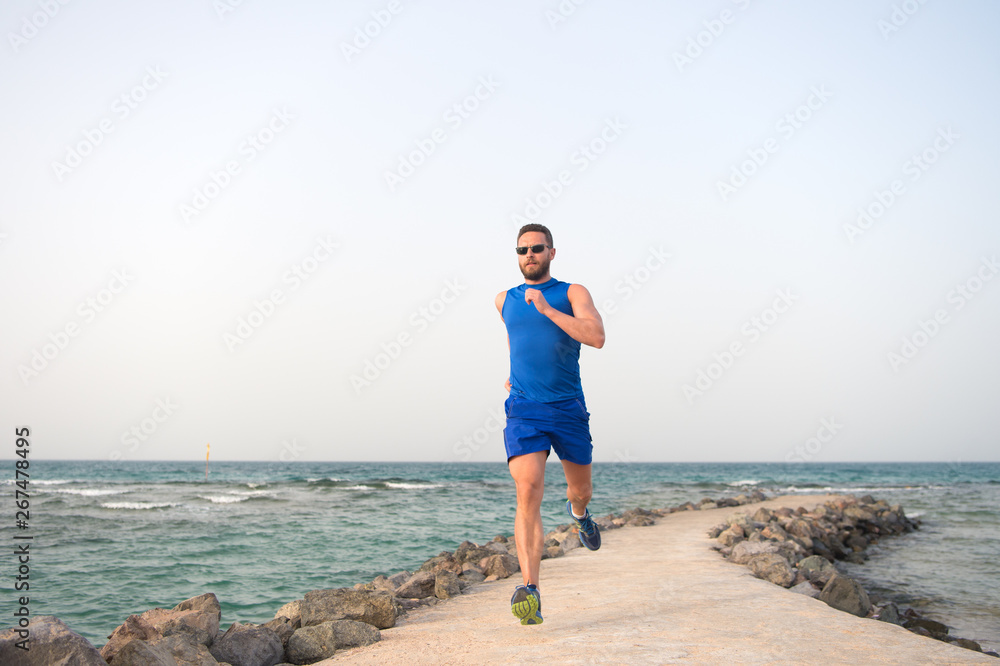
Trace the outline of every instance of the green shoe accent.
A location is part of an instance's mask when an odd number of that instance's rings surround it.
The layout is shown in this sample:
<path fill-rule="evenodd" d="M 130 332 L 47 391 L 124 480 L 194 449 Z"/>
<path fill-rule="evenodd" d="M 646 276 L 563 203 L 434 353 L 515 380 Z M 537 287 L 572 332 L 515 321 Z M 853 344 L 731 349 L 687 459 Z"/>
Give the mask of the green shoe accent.
<path fill-rule="evenodd" d="M 521 625 L 536 625 L 542 623 L 540 595 L 536 589 L 532 590 L 522 585 L 516 588 L 511 600 L 511 611 L 520 621 Z"/>

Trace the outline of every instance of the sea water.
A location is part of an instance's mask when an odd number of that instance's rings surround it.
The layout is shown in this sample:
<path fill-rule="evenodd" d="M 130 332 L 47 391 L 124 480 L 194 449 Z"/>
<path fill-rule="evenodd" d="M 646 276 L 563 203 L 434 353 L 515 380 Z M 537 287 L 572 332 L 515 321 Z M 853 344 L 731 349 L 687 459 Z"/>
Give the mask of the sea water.
<path fill-rule="evenodd" d="M 169 608 L 189 597 L 213 591 L 221 601 L 223 629 L 233 622 L 266 622 L 280 606 L 314 589 L 343 587 L 418 566 L 425 560 L 468 539 L 479 543 L 513 531 L 514 487 L 504 463 L 321 463 L 213 462 L 206 482 L 202 462 L 31 461 L 31 518 L 28 531 L 15 529 L 12 519 L 0 526 L 4 542 L 12 545 L 14 533 L 31 535 L 30 614 L 55 615 L 99 647 L 126 616 L 159 606 Z M 924 522 L 918 532 L 882 540 L 865 565 L 837 564 L 870 590 L 948 624 L 955 635 L 980 641 L 988 648 L 1000 649 L 1000 463 L 770 464 L 595 463 L 592 509 L 596 516 L 636 507 L 657 508 L 760 489 L 767 493 L 855 493 L 902 504 L 908 515 Z M 547 531 L 564 522 L 565 483 L 558 464 L 549 464 L 543 515 Z M 15 594 L 4 594 L 12 613 Z M 4 488 L 13 496 L 13 479 Z M 13 615 L 0 626 L 13 626 Z"/>

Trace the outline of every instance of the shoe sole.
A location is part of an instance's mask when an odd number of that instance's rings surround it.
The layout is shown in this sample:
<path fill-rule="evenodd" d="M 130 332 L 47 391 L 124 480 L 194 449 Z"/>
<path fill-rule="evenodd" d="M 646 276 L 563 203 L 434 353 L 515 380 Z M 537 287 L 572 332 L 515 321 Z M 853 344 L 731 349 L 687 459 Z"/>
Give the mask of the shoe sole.
<path fill-rule="evenodd" d="M 522 625 L 535 625 L 543 623 L 543 619 L 539 612 L 539 601 L 538 597 L 532 594 L 527 594 L 523 600 L 511 604 L 511 610 L 515 617 L 517 617 Z"/>

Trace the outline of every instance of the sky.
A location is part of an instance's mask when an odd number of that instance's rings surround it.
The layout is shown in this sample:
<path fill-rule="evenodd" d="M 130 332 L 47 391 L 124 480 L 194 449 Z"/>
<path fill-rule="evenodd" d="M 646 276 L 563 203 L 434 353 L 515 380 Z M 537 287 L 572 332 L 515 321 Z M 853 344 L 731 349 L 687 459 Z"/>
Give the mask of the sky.
<path fill-rule="evenodd" d="M 1000 224 L 1000 125 L 1000 6 L 984 0 L 843 2 L 514 0 L 508 2 L 181 0 L 175 2 L 11 0 L 0 7 L 0 85 L 7 93 L 0 109 L 0 405 L 0 457 L 14 459 L 17 426 L 29 426 L 35 459 L 200 460 L 210 443 L 212 460 L 313 461 L 503 461 L 503 405 L 509 358 L 495 295 L 522 282 L 513 248 L 521 223 L 545 223 L 554 235 L 553 277 L 587 287 L 604 319 L 607 344 L 581 353 L 582 375 L 598 462 L 771 461 L 1000 461 L 997 407 L 1000 402 Z"/>

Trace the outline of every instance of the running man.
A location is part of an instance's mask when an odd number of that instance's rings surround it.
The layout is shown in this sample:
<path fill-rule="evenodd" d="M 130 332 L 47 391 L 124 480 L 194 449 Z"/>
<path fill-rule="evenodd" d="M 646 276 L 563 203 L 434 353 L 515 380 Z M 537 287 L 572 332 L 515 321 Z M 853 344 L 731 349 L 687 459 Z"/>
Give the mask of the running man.
<path fill-rule="evenodd" d="M 550 277 L 549 265 L 556 253 L 550 231 L 541 224 L 527 224 L 519 230 L 516 251 L 525 283 L 497 295 L 495 304 L 507 328 L 510 353 L 510 374 L 504 386 L 510 394 L 505 403 L 506 423 L 504 438 L 509 468 L 516 485 L 515 543 L 524 583 L 515 589 L 510 609 L 523 625 L 542 624 L 539 584 L 539 568 L 545 540 L 540 509 L 543 496 L 545 467 L 550 449 L 554 449 L 562 464 L 567 484 L 567 512 L 578 529 L 581 543 L 590 550 L 597 550 L 601 545 L 600 533 L 587 508 L 592 494 L 591 472 L 592 450 L 589 421 L 579 374 L 579 358 L 581 343 L 600 349 L 606 340 L 603 323 L 586 288 L 578 284 L 569 284 Z"/>

